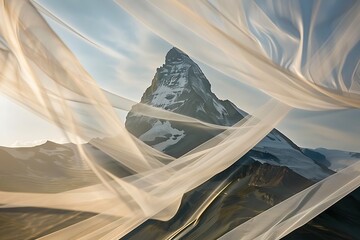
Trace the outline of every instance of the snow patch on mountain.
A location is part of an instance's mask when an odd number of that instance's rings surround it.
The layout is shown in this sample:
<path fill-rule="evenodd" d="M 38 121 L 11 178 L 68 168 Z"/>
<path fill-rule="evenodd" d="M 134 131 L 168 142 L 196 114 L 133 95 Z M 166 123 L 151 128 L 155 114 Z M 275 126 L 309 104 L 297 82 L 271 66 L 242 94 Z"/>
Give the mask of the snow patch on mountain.
<path fill-rule="evenodd" d="M 166 140 L 160 143 L 153 145 L 152 147 L 160 151 L 162 151 L 166 149 L 166 148 L 175 144 L 179 142 L 185 135 L 185 134 L 181 133 L 183 134 L 173 134 Z"/>
<path fill-rule="evenodd" d="M 282 138 L 271 132 L 261 141 L 257 144 L 255 148 L 266 148 L 283 149 L 293 149 L 293 145 L 292 147 L 284 138 Z"/>
<path fill-rule="evenodd" d="M 331 169 L 335 171 L 339 171 L 359 161 L 360 155 L 360 153 L 349 152 L 337 150 L 333 150 L 322 148 L 318 148 L 314 151 L 318 152 L 326 157 L 326 160 L 330 162 L 329 170 L 330 169 Z"/>
<path fill-rule="evenodd" d="M 227 115 L 227 112 L 224 106 L 214 99 L 213 98 L 213 102 L 216 109 L 220 115 L 223 115 L 221 116 Z"/>
<path fill-rule="evenodd" d="M 139 139 L 146 143 L 154 143 L 150 145 L 160 151 L 162 151 L 168 147 L 177 143 L 183 138 L 185 137 L 185 132 L 172 127 L 170 122 L 168 121 L 163 121 L 157 120 L 151 129 L 140 136 L 139 135 Z"/>
<path fill-rule="evenodd" d="M 159 82 L 156 90 L 152 93 L 152 97 L 150 100 L 149 104 L 156 107 L 160 107 L 165 109 L 169 106 L 180 103 L 184 103 L 184 101 L 177 101 L 178 97 L 184 92 L 190 92 L 186 87 L 188 83 L 187 78 L 187 71 L 190 65 L 184 63 L 177 66 L 172 66 L 169 68 L 165 68 L 165 66 L 159 69 L 159 74 L 163 74 L 163 81 Z"/>
<path fill-rule="evenodd" d="M 258 161 L 262 163 L 267 163 L 280 166 L 285 166 L 291 169 L 295 172 L 304 177 L 311 180 L 320 180 L 330 175 L 330 171 L 326 171 L 319 165 L 315 164 L 313 160 L 306 156 L 296 149 L 289 148 L 285 143 L 281 149 L 281 141 L 280 141 L 273 144 L 274 147 L 262 143 L 262 146 L 260 148 L 259 144 L 254 147 L 253 150 L 260 151 L 264 153 L 276 156 L 276 160 L 266 157 L 262 158 L 258 157 L 252 157 L 253 159 Z"/>

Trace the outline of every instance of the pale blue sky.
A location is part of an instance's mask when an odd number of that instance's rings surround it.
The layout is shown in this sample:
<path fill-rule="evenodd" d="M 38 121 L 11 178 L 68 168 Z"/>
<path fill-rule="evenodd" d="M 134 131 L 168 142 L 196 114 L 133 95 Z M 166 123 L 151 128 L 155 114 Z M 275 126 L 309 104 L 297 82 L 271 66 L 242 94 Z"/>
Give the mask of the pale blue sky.
<path fill-rule="evenodd" d="M 139 101 L 143 92 L 149 86 L 157 68 L 164 63 L 165 54 L 172 46 L 154 34 L 123 11 L 113 1 L 91 0 L 36 0 L 42 5 L 79 32 L 99 45 L 101 49 L 95 47 L 67 29 L 51 20 L 47 19 L 51 26 L 76 55 L 84 66 L 103 88 L 120 95 Z M 295 110 L 277 127 L 298 145 L 311 148 L 322 147 L 355 151 L 360 151 L 360 128 L 358 124 L 360 117 L 360 110 L 350 110 L 319 112 L 312 112 Z M 62 131 L 36 116 L 25 108 L 0 94 L 0 145 L 28 145 L 46 139 L 61 142 L 65 141 Z M 244 85 L 199 62 L 198 63 L 213 86 L 212 89 L 219 98 L 232 100 L 239 107 L 249 112 L 263 103 L 269 98 L 257 90 Z"/>

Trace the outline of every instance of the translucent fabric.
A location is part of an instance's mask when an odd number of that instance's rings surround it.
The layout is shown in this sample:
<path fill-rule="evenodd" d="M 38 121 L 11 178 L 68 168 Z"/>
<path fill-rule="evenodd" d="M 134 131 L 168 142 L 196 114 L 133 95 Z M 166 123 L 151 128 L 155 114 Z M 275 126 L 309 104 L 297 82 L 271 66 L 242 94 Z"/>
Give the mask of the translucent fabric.
<path fill-rule="evenodd" d="M 206 123 L 196 119 L 142 104 L 132 108 L 136 103 L 122 96 L 118 96 L 101 89 L 97 83 L 85 70 L 71 51 L 52 30 L 39 12 L 54 20 L 59 21 L 38 3 L 25 0 L 1 0 L 0 53 L 1 70 L 0 85 L 1 92 L 27 107 L 35 113 L 60 127 L 72 142 L 76 143 L 78 153 L 98 179 L 98 184 L 90 185 L 80 182 L 56 188 L 55 194 L 52 184 L 44 182 L 40 191 L 35 184 L 29 184 L 26 192 L 10 191 L 0 191 L 0 207 L 39 207 L 91 212 L 97 215 L 43 237 L 43 239 L 116 239 L 125 235 L 148 219 L 168 220 L 176 213 L 183 195 L 230 166 L 262 140 L 286 115 L 293 108 L 316 110 L 355 108 L 360 107 L 358 45 L 360 37 L 356 25 L 359 19 L 360 4 L 356 2 L 343 9 L 334 21 L 330 34 L 319 35 L 319 27 L 328 21 L 321 9 L 325 6 L 337 7 L 337 2 L 327 5 L 324 0 L 309 4 L 311 15 L 305 14 L 299 1 L 268 2 L 264 4 L 251 1 L 190 1 L 127 1 L 117 0 L 118 5 L 141 21 L 165 40 L 185 51 L 195 58 L 233 78 L 263 91 L 273 99 L 233 126 L 227 127 Z M 279 205 L 280 211 L 270 209 L 265 222 L 261 215 L 244 224 L 249 236 L 258 236 L 262 239 L 280 237 L 304 223 L 360 185 L 358 164 L 328 178 Z M 224 130 L 222 133 L 179 158 L 169 156 L 150 147 L 128 133 L 116 110 L 135 111 L 141 115 L 187 123 L 199 128 Z M 84 142 L 88 142 L 111 157 L 124 170 L 116 173 L 110 172 Z M 348 58 L 357 61 L 356 67 L 347 67 Z M 286 211 L 298 203 L 302 206 L 291 212 Z M 307 217 L 299 223 L 296 214 L 302 214 Z M 309 205 L 302 205 L 301 199 L 310 198 Z M 277 22 L 279 15 L 288 24 L 284 25 Z M 319 201 L 325 198 L 329 201 Z"/>
<path fill-rule="evenodd" d="M 198 59 L 237 80 L 258 88 L 264 91 L 271 96 L 294 107 L 313 110 L 336 109 L 344 107 L 359 107 L 359 65 L 355 64 L 351 69 L 344 64 L 349 58 L 358 63 L 359 45 L 359 33 L 355 26 L 358 19 L 359 3 L 355 1 L 351 4 L 347 4 L 340 17 L 335 20 L 331 19 L 338 15 L 339 6 L 345 5 L 339 1 L 335 1 L 330 4 L 326 1 L 319 1 L 308 3 L 300 3 L 303 1 L 268 1 L 264 4 L 260 1 L 231 1 L 224 4 L 220 1 L 146 1 L 140 5 L 133 1 L 119 0 L 118 3 L 161 37 Z M 347 72 L 352 72 L 345 77 L 343 71 L 345 67 Z M 178 33 L 174 35 L 172 29 L 177 29 Z"/>

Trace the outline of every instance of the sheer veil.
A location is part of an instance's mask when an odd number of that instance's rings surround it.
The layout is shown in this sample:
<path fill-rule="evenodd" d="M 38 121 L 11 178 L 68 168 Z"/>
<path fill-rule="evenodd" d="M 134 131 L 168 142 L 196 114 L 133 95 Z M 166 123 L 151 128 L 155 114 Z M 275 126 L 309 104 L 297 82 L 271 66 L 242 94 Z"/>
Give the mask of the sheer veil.
<path fill-rule="evenodd" d="M 38 207 L 70 210 L 97 213 L 94 216 L 45 236 L 41 239 L 115 239 L 125 235 L 148 219 L 168 220 L 176 213 L 183 195 L 230 166 L 258 143 L 294 108 L 321 111 L 360 107 L 359 48 L 360 32 L 357 25 L 360 21 L 360 2 L 356 1 L 340 8 L 340 1 L 315 1 L 305 4 L 299 1 L 239 1 L 185 0 L 158 0 L 148 1 L 116 0 L 116 6 L 123 9 L 163 39 L 186 52 L 195 59 L 238 81 L 260 90 L 272 99 L 233 126 L 227 127 L 206 123 L 194 118 L 138 103 L 102 89 L 84 68 L 72 52 L 49 26 L 44 16 L 56 21 L 76 33 L 77 29 L 71 28 L 36 1 L 24 0 L 1 0 L 0 51 L 1 72 L 0 79 L 1 92 L 62 129 L 69 139 L 76 144 L 78 154 L 91 170 L 95 180 L 91 185 L 68 179 L 69 184 L 55 188 L 51 183 L 43 182 L 40 187 L 36 184 L 28 183 L 26 191 L 0 191 L 1 208 L 14 207 Z M 242 236 L 246 239 L 278 239 L 310 220 L 360 185 L 360 163 L 356 163 L 284 201 L 234 229 L 222 238 L 232 239 L 236 236 Z M 197 128 L 222 130 L 219 135 L 180 157 L 175 158 L 150 147 L 131 135 L 118 115 L 117 110 L 129 111 L 137 103 L 136 114 L 188 123 Z M 88 142 L 108 155 L 125 170 L 116 174 L 108 170 L 83 142 Z M 102 51 L 112 51 L 92 42 L 78 32 L 80 36 Z M 347 61 L 358 62 L 348 67 Z"/>

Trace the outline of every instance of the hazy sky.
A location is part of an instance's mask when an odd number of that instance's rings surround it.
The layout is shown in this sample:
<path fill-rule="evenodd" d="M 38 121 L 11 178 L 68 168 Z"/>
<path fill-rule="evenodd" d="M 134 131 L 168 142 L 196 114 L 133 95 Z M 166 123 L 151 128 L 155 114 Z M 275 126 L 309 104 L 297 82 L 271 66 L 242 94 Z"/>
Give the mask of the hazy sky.
<path fill-rule="evenodd" d="M 113 1 L 93 0 L 37 0 L 37 2 L 44 6 L 66 24 L 78 31 L 81 35 L 77 35 L 52 20 L 47 19 L 50 25 L 75 54 L 83 65 L 104 89 L 134 100 L 139 101 L 145 89 L 149 86 L 157 68 L 163 64 L 166 53 L 172 46 L 154 34 L 123 11 Z M 356 151 L 360 152 L 360 129 L 359 125 L 360 115 L 360 110 L 350 110 L 319 112 L 313 112 L 293 110 L 278 128 L 296 143 L 301 146 L 314 148 L 323 147 Z M 61 142 L 65 141 L 64 136 L 60 130 L 36 116 L 32 112 L 0 94 L 0 145 L 12 146 L 17 145 L 30 145 L 46 139 Z M 232 101 L 239 107 L 249 112 L 264 103 L 268 98 L 265 94 L 240 83 L 193 59 L 197 62 L 211 83 L 213 92 L 221 99 L 228 99 Z M 92 44 L 83 40 L 83 35 L 101 47 L 96 47 Z"/>

